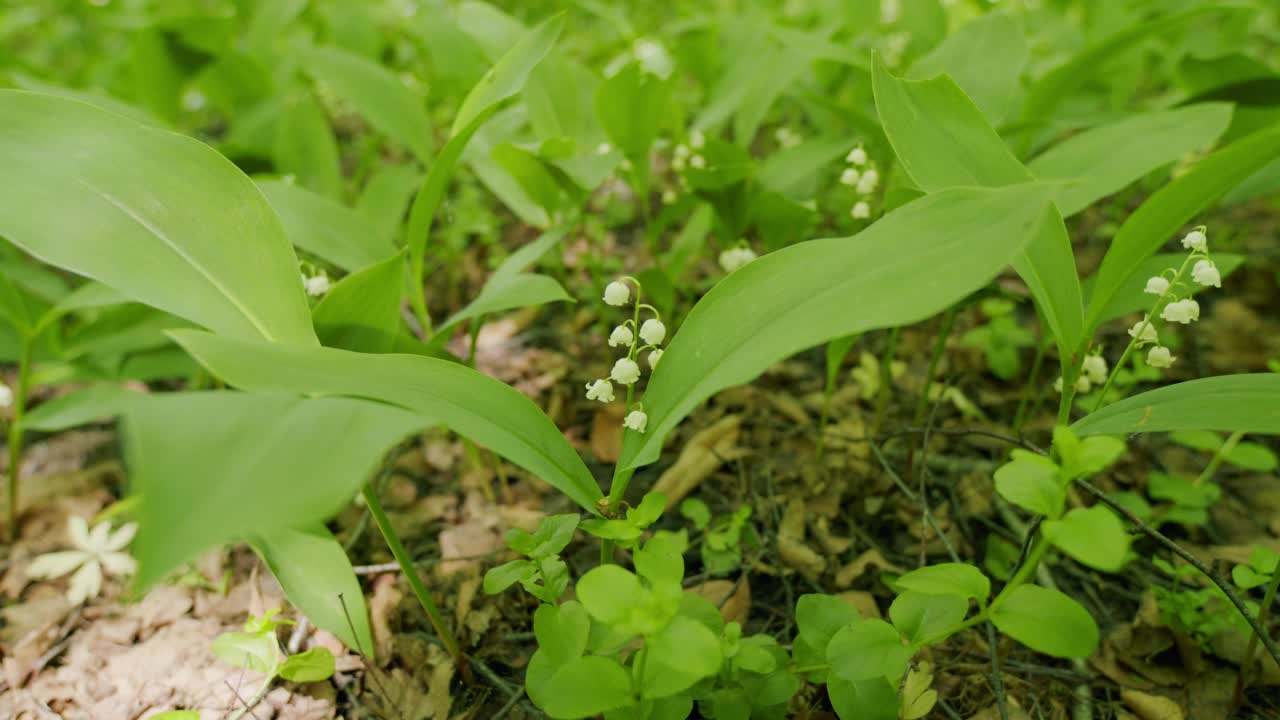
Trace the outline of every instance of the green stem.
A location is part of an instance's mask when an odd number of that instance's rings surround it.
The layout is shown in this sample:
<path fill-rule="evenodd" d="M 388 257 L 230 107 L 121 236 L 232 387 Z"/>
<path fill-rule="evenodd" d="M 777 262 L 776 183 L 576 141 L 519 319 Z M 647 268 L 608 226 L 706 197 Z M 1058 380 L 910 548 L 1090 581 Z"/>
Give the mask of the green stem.
<path fill-rule="evenodd" d="M 254 696 L 244 703 L 236 712 L 229 716 L 228 720 L 240 720 L 247 715 L 251 715 L 252 711 L 266 696 L 270 690 L 273 682 L 275 678 L 275 674 L 269 675 L 254 695 Z"/>
<path fill-rule="evenodd" d="M 390 550 L 447 651 L 453 659 L 456 667 L 462 667 L 463 660 L 460 647 L 451 630 L 446 624 L 440 611 L 432 599 L 411 558 L 391 524 L 376 493 L 367 481 L 362 487 L 362 494 L 371 515 L 383 536 Z"/>
<path fill-rule="evenodd" d="M 896 356 L 897 347 L 901 328 L 895 327 L 890 330 L 880 363 L 880 385 L 878 393 L 875 416 L 872 434 L 879 433 L 887 408 L 892 380 L 892 364 Z"/>
<path fill-rule="evenodd" d="M 954 305 L 947 310 L 942 319 L 935 338 L 935 342 L 924 380 L 923 390 L 918 401 L 913 422 L 913 427 L 922 427 L 929 404 L 929 392 L 942 356 L 945 350 L 945 344 L 950 335 L 955 320 L 958 313 L 958 306 Z"/>
<path fill-rule="evenodd" d="M 22 454 L 24 441 L 22 425 L 28 390 L 33 339 L 24 335 L 20 341 L 17 387 L 14 394 L 14 412 L 12 421 L 8 429 L 7 441 L 8 445 L 9 479 L 8 498 L 9 502 L 8 517 L 8 539 L 11 544 L 18 537 L 18 526 Z"/>
<path fill-rule="evenodd" d="M 1233 450 L 1245 434 L 1241 431 L 1237 431 L 1230 436 L 1217 450 L 1209 463 L 1200 475 L 1196 479 L 1193 483 L 1194 486 L 1199 486 L 1211 479 L 1227 455 Z"/>
<path fill-rule="evenodd" d="M 1020 436 L 1023 424 L 1026 418 L 1031 401 L 1036 392 L 1043 361 L 1050 343 L 1043 336 L 1038 343 L 1037 350 L 1022 393 L 1013 424 L 1013 431 L 1015 436 Z"/>
<path fill-rule="evenodd" d="M 1259 610 L 1258 626 L 1266 630 L 1271 608 L 1274 602 L 1277 591 L 1280 587 L 1280 567 L 1277 567 L 1265 592 L 1262 604 Z M 1246 652 L 1240 669 L 1240 673 L 1237 685 L 1237 695 L 1243 692 L 1257 648 L 1259 638 L 1256 633 L 1251 633 Z"/>

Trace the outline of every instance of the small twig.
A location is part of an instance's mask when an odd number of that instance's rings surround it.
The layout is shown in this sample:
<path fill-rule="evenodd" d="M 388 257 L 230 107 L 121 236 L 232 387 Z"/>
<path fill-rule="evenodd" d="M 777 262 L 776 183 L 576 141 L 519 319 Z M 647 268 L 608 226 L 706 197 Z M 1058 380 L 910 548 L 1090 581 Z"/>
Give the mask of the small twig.
<path fill-rule="evenodd" d="M 990 656 L 992 687 L 996 700 L 997 707 L 1001 720 L 1009 720 L 1007 701 L 1001 671 L 997 637 L 994 624 L 988 621 L 985 625 Z"/>
<path fill-rule="evenodd" d="M 1280 650 L 1259 622 L 1248 609 L 1244 602 L 1230 584 L 1192 554 L 1154 528 L 1148 525 L 1126 508 L 1107 497 L 1101 490 L 1084 480 L 1076 480 L 1077 484 L 1104 504 L 1128 520 L 1138 529 L 1193 566 L 1218 587 L 1242 615 L 1257 637 L 1265 646 L 1275 662 L 1280 666 Z"/>
<path fill-rule="evenodd" d="M 239 693 L 237 689 L 228 682 L 224 681 L 228 688 L 231 689 L 236 698 L 242 703 L 242 707 L 237 710 L 228 716 L 228 720 L 240 720 L 247 715 L 257 720 L 257 716 L 253 709 L 263 700 L 270 690 L 272 685 L 271 678 L 268 678 L 262 685 L 252 698 L 246 701 Z"/>

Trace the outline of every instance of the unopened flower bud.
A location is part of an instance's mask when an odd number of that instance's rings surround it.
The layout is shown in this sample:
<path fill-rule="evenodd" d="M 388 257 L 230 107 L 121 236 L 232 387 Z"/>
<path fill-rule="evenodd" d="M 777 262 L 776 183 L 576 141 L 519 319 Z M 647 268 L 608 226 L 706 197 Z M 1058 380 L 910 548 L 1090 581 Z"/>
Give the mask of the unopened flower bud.
<path fill-rule="evenodd" d="M 651 318 L 642 323 L 639 333 L 642 340 L 646 343 L 652 345 L 660 345 L 665 337 L 666 331 L 665 325 L 659 320 L 655 318 Z"/>
<path fill-rule="evenodd" d="M 1167 368 L 1171 366 L 1176 358 L 1172 356 L 1168 348 L 1161 346 L 1155 346 L 1150 349 L 1147 358 L 1147 363 L 1150 367 L 1157 368 Z"/>
<path fill-rule="evenodd" d="M 1145 293 L 1151 294 L 1159 296 L 1164 294 L 1170 286 L 1170 282 L 1162 276 L 1154 276 L 1149 278 L 1144 289 Z"/>

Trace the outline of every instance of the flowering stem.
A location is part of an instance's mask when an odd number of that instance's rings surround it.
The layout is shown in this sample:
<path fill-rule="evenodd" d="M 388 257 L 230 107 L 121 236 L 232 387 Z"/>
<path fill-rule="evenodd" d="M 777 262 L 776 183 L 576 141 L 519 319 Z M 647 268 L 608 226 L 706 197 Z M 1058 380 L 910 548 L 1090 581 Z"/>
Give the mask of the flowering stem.
<path fill-rule="evenodd" d="M 452 658 L 456 667 L 464 668 L 463 657 L 458 643 L 432 598 L 425 584 L 419 575 L 412 559 L 399 538 L 384 510 L 376 493 L 367 481 L 361 491 L 366 504 L 388 547 L 410 585 L 414 593 L 445 648 Z"/>
<path fill-rule="evenodd" d="M 18 524 L 20 493 L 19 489 L 23 448 L 23 434 L 22 423 L 28 391 L 33 338 L 23 335 L 20 341 L 17 387 L 14 396 L 14 414 L 7 435 L 9 468 L 8 509 L 8 539 L 11 543 L 18 537 Z"/>
<path fill-rule="evenodd" d="M 1113 371 L 1109 373 L 1092 412 L 1096 412 L 1102 407 L 1107 393 L 1120 369 L 1124 367 L 1127 360 L 1146 330 L 1151 325 L 1151 321 L 1167 302 L 1170 294 L 1181 279 L 1191 261 L 1200 256 L 1196 253 L 1190 253 L 1176 273 L 1173 280 L 1161 295 L 1157 299 L 1126 347 L 1119 360 L 1115 365 Z"/>

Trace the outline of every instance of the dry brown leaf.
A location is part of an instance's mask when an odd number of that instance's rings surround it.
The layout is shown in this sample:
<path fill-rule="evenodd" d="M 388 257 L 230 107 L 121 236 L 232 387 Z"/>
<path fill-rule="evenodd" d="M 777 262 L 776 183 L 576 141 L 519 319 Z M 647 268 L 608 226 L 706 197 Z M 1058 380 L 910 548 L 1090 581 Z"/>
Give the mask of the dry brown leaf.
<path fill-rule="evenodd" d="M 848 591 L 837 594 L 836 596 L 853 606 L 864 619 L 883 619 L 883 616 L 877 603 L 874 598 L 870 593 L 863 591 Z"/>
<path fill-rule="evenodd" d="M 805 502 L 801 499 L 794 499 L 788 505 L 779 527 L 777 540 L 779 555 L 783 563 L 811 579 L 816 579 L 826 569 L 827 563 L 825 558 L 804 542 L 806 529 L 805 514 Z"/>
<path fill-rule="evenodd" d="M 727 462 L 743 456 L 748 452 L 737 446 L 741 430 L 741 415 L 731 415 L 723 418 L 692 436 L 673 465 L 659 477 L 652 491 L 666 494 L 666 510 L 671 510 L 713 472 Z"/>
<path fill-rule="evenodd" d="M 599 461 L 612 464 L 617 462 L 621 454 L 623 427 L 622 422 L 626 411 L 623 403 L 615 402 L 597 406 L 593 415 L 590 439 L 591 454 Z"/>
<path fill-rule="evenodd" d="M 1170 698 L 1134 690 L 1121 690 L 1121 700 L 1143 720 L 1185 720 L 1185 716 L 1179 704 Z"/>
<path fill-rule="evenodd" d="M 1024 710 L 1019 702 L 1014 697 L 1010 696 L 1007 700 L 1008 720 L 1030 720 L 1028 713 Z M 968 720 L 1001 720 L 1002 716 L 998 706 L 994 704 L 971 716 Z"/>
<path fill-rule="evenodd" d="M 368 604 L 372 634 L 375 646 L 374 651 L 375 659 L 382 661 L 390 658 L 394 640 L 391 628 L 393 619 L 403 596 L 397 586 L 398 574 L 386 574 L 376 577 L 373 583 L 373 592 Z"/>
<path fill-rule="evenodd" d="M 886 560 L 878 549 L 871 549 L 864 552 L 852 561 L 843 566 L 836 574 L 836 586 L 843 588 L 849 587 L 870 568 L 898 573 L 906 572 L 901 568 Z"/>
<path fill-rule="evenodd" d="M 718 607 L 725 622 L 737 622 L 743 625 L 750 613 L 751 603 L 751 593 L 749 583 L 745 576 L 736 582 L 722 579 L 712 580 L 687 588 L 688 592 L 704 597 Z"/>

